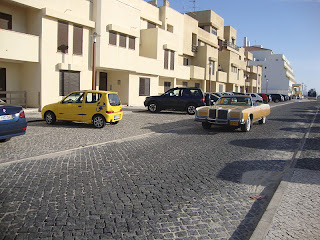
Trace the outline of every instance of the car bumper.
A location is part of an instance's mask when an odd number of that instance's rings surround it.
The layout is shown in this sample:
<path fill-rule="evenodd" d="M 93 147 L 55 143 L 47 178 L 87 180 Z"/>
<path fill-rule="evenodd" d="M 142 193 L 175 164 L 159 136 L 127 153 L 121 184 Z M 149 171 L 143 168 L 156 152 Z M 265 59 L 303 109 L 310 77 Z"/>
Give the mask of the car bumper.
<path fill-rule="evenodd" d="M 122 120 L 123 114 L 123 112 L 115 112 L 117 113 L 108 114 L 105 116 L 106 122 L 116 122 Z"/>
<path fill-rule="evenodd" d="M 26 133 L 26 129 L 27 125 L 26 121 L 17 123 L 13 124 L 10 124 L 0 125 L 0 140 L 11 138 L 17 136 L 22 135 Z"/>
<path fill-rule="evenodd" d="M 222 125 L 235 126 L 239 126 L 244 124 L 246 122 L 242 119 L 232 119 L 234 118 L 226 119 L 211 119 L 206 117 L 196 116 L 195 119 L 195 121 L 200 122 L 205 122 L 210 123 L 216 125 Z"/>

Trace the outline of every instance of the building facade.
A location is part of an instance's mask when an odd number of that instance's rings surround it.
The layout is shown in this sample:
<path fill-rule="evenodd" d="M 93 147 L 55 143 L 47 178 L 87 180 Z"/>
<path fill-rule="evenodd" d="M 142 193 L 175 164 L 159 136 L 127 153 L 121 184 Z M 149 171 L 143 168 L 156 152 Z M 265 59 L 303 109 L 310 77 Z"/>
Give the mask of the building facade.
<path fill-rule="evenodd" d="M 254 68 L 248 68 L 249 57 L 244 48 L 236 47 L 236 30 L 229 26 L 224 26 L 224 19 L 211 10 L 183 14 L 170 8 L 168 0 L 163 1 L 163 6 L 158 7 L 157 1 L 129 0 L 54 0 L 2 0 L 0 6 L 0 91 L 7 96 L 14 92 L 25 93 L 25 106 L 41 108 L 47 104 L 59 101 L 71 91 L 96 88 L 96 89 L 118 91 L 123 105 L 141 106 L 146 96 L 160 94 L 173 87 L 200 87 L 205 91 L 218 92 L 227 91 L 258 92 L 260 88 L 258 83 L 253 80 L 257 78 Z M 92 86 L 93 71 L 96 85 Z"/>
<path fill-rule="evenodd" d="M 245 49 L 253 54 L 253 61 L 250 61 L 249 66 L 261 66 L 263 71 L 262 78 L 261 91 L 265 93 L 277 93 L 281 94 L 292 95 L 294 90 L 293 85 L 296 84 L 295 78 L 293 74 L 293 70 L 289 62 L 283 54 L 275 54 L 272 50 L 268 49 L 262 48 L 262 46 L 254 46 L 250 47 L 245 47 Z"/>

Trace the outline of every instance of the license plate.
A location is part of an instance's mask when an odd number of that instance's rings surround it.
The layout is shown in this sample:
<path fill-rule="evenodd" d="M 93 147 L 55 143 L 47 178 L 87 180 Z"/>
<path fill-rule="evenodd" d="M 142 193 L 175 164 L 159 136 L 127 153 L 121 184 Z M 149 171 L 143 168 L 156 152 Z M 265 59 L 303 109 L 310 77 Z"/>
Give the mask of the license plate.
<path fill-rule="evenodd" d="M 230 121 L 230 125 L 233 126 L 238 126 L 238 121 Z"/>
<path fill-rule="evenodd" d="M 0 121 L 11 120 L 12 119 L 12 115 L 2 115 L 4 116 L 0 116 Z"/>
<path fill-rule="evenodd" d="M 117 120 L 121 117 L 119 115 L 115 115 L 114 118 L 114 120 Z"/>

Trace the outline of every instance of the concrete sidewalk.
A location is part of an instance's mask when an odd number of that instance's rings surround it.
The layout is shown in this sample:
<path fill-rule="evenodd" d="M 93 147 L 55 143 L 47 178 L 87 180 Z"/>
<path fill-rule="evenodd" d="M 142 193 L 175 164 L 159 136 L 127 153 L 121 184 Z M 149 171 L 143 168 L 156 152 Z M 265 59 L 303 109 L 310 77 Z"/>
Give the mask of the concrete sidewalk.
<path fill-rule="evenodd" d="M 268 207 L 256 228 L 250 239 L 254 240 L 287 239 L 320 239 L 320 150 L 320 115 L 319 108 L 301 147 L 293 161 L 292 167 L 288 169 L 285 175 L 273 197 Z"/>

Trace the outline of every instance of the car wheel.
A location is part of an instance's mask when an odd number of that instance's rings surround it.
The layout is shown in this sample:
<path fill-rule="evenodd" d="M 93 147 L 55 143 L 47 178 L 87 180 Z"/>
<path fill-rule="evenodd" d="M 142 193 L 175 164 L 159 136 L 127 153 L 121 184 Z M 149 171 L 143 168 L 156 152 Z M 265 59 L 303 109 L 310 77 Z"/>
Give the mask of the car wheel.
<path fill-rule="evenodd" d="M 202 125 L 203 129 L 210 129 L 212 124 L 207 122 L 202 122 Z"/>
<path fill-rule="evenodd" d="M 251 128 L 251 121 L 250 116 L 249 116 L 244 125 L 241 126 L 241 130 L 244 132 L 249 132 Z"/>
<path fill-rule="evenodd" d="M 117 122 L 110 122 L 111 125 L 115 125 L 119 123 L 119 121 L 115 121 Z"/>
<path fill-rule="evenodd" d="M 275 103 L 278 103 L 280 101 L 277 99 L 276 98 Z"/>
<path fill-rule="evenodd" d="M 154 113 L 159 112 L 159 105 L 157 103 L 153 102 L 151 102 L 150 104 L 149 102 L 148 108 L 149 112 Z"/>
<path fill-rule="evenodd" d="M 49 111 L 45 113 L 45 120 L 47 124 L 51 125 L 55 123 L 56 121 L 56 117 L 54 113 L 50 111 Z"/>
<path fill-rule="evenodd" d="M 266 117 L 263 117 L 263 118 L 259 120 L 259 124 L 265 124 L 266 120 Z"/>
<path fill-rule="evenodd" d="M 94 126 L 97 128 L 102 128 L 104 127 L 106 123 L 105 118 L 101 115 L 96 115 L 93 117 L 93 121 L 92 121 Z"/>
<path fill-rule="evenodd" d="M 189 104 L 187 107 L 187 113 L 190 115 L 194 115 L 196 111 L 196 106 L 193 104 Z"/>

